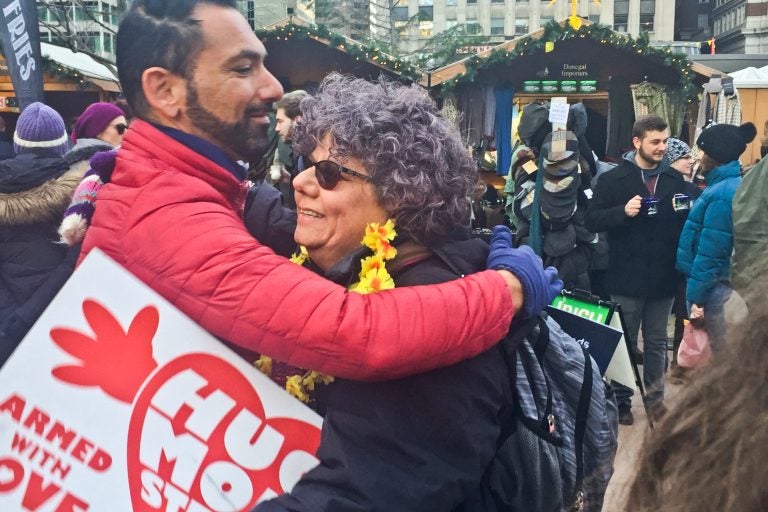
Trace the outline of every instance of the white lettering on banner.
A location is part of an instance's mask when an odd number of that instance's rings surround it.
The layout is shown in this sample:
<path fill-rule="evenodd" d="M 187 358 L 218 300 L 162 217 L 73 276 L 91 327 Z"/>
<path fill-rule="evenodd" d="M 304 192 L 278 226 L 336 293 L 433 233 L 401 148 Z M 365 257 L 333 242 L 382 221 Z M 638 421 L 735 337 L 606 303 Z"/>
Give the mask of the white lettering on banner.
<path fill-rule="evenodd" d="M 117 506 L 140 512 L 241 512 L 291 489 L 304 473 L 316 466 L 322 419 L 193 323 L 118 266 L 96 251 L 88 256 L 0 373 L 0 511 L 74 512 L 112 510 Z M 126 354 L 142 354 L 133 365 L 122 364 Z M 0 24 L 3 8 L 11 0 L 0 0 Z M 111 299 L 114 289 L 121 289 L 121 298 Z M 83 315 L 73 315 L 73 305 L 79 305 Z M 114 349 L 116 341 L 124 352 Z M 115 462 L 111 454 L 120 453 Z"/>
<path fill-rule="evenodd" d="M 236 402 L 220 390 L 216 390 L 204 399 L 199 393 L 209 382 L 193 370 L 189 369 L 181 372 L 165 383 L 152 398 L 151 403 L 158 410 L 170 418 L 174 418 L 184 406 L 191 409 L 192 413 L 186 420 L 184 425 L 188 430 L 207 442 L 213 431 L 220 423 L 227 413 L 234 408 Z"/>
<path fill-rule="evenodd" d="M 226 461 L 212 462 L 202 469 L 211 435 L 237 403 L 221 390 L 214 390 L 204 398 L 200 393 L 211 384 L 193 369 L 185 369 L 166 381 L 153 396 L 143 425 L 140 459 L 145 468 L 141 475 L 142 486 L 141 495 L 147 504 L 153 506 L 161 500 L 160 493 L 168 500 L 166 510 L 188 510 L 189 496 L 198 474 L 202 471 L 199 486 L 205 505 L 215 510 L 239 510 L 250 503 L 256 493 L 246 470 L 263 470 L 274 464 L 286 437 L 247 409 L 239 410 L 224 432 L 224 447 L 234 463 Z M 293 463 L 299 463 L 308 470 L 316 464 L 316 459 L 310 454 L 301 458 L 301 452 L 293 452 L 285 459 Z M 160 468 L 162 459 L 173 464 L 169 483 L 152 472 Z M 281 465 L 280 480 L 297 481 L 301 473 L 287 470 L 284 476 Z M 188 432 L 176 434 L 177 429 L 183 426 Z M 223 481 L 228 483 L 223 487 L 215 483 Z M 243 437 L 243 431 L 251 434 Z"/>
<path fill-rule="evenodd" d="M 20 74 L 23 80 L 28 80 L 32 71 L 36 69 L 35 59 L 33 57 L 33 50 L 29 40 L 29 36 L 21 9 L 20 0 L 14 0 L 3 8 L 3 14 L 6 20 L 12 46 L 15 53 L 15 59 L 20 68 Z"/>
<path fill-rule="evenodd" d="M 564 64 L 561 75 L 565 78 L 588 77 L 589 75 L 586 64 L 573 65 L 571 64 Z"/>

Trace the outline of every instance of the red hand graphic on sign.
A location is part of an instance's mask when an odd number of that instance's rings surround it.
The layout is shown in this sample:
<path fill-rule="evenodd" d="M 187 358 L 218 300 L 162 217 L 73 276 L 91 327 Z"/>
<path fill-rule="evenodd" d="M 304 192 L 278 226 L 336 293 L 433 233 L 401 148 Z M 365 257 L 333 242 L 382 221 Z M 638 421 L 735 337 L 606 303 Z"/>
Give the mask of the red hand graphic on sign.
<path fill-rule="evenodd" d="M 68 328 L 55 328 L 50 331 L 50 335 L 56 344 L 66 352 L 79 359 L 79 364 L 59 366 L 53 369 L 52 373 L 55 378 L 75 385 L 99 387 L 112 397 L 127 403 L 132 403 L 140 387 L 157 365 L 152 356 L 152 340 L 158 327 L 159 317 L 158 310 L 153 306 L 146 306 L 135 316 L 126 332 L 115 317 L 104 306 L 93 300 L 84 300 L 83 305 L 84 315 L 94 334 L 93 336 Z M 120 371 L 115 370 L 119 365 Z"/>

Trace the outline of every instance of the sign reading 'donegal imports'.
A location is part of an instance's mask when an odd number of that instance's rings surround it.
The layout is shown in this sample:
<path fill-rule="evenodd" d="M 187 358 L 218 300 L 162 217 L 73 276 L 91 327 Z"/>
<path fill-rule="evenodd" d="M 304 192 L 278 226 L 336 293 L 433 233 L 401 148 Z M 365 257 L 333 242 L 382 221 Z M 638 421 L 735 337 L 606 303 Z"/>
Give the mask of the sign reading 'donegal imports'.
<path fill-rule="evenodd" d="M 291 489 L 303 473 L 318 464 L 314 454 L 319 443 L 321 419 L 104 255 L 95 251 L 89 255 L 0 372 L 0 511 L 247 511 L 257 503 Z"/>

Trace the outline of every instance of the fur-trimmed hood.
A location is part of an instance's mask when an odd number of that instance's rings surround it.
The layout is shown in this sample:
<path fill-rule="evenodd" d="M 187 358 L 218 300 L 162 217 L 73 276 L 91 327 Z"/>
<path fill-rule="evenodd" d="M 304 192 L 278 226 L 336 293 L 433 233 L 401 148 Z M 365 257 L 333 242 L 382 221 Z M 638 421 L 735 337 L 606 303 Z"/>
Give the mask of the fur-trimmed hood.
<path fill-rule="evenodd" d="M 70 201 L 75 189 L 83 177 L 84 171 L 80 166 L 68 167 L 61 158 L 40 157 L 23 160 L 31 165 L 40 164 L 36 167 L 29 167 L 36 172 L 45 169 L 51 172 L 52 177 L 28 188 L 17 187 L 18 178 L 17 174 L 9 172 L 11 166 L 14 172 L 20 170 L 22 166 L 14 165 L 19 163 L 17 157 L 0 163 L 0 199 L 0 225 L 28 225 L 49 222 L 58 223 Z M 11 162 L 10 168 L 6 165 Z"/>

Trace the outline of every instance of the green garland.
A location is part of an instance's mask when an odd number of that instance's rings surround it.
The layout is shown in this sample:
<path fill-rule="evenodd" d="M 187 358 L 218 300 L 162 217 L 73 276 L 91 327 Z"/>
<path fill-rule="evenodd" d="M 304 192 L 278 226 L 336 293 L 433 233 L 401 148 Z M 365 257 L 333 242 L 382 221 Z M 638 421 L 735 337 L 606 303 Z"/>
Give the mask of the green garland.
<path fill-rule="evenodd" d="M 608 26 L 597 24 L 583 25 L 577 30 L 566 23 L 562 25 L 551 20 L 544 28 L 543 36 L 536 38 L 527 36 L 517 42 L 516 46 L 509 50 L 497 48 L 486 58 L 481 58 L 475 55 L 464 61 L 466 71 L 442 83 L 441 94 L 445 94 L 460 84 L 474 81 L 479 71 L 497 64 L 506 63 L 518 57 L 544 53 L 546 43 L 578 38 L 585 39 L 590 38 L 600 43 L 626 52 L 639 54 L 654 62 L 674 69 L 680 75 L 680 86 L 685 97 L 689 103 L 697 98 L 698 89 L 693 82 L 693 73 L 690 62 L 685 54 L 673 52 L 669 47 L 657 48 L 650 46 L 647 33 L 642 33 L 636 40 L 628 35 L 618 33 Z"/>
<path fill-rule="evenodd" d="M 89 78 L 77 71 L 62 65 L 58 62 L 44 56 L 42 57 L 43 67 L 43 71 L 54 78 L 65 79 L 76 83 L 81 90 L 88 90 L 92 85 Z"/>
<path fill-rule="evenodd" d="M 299 39 L 316 38 L 327 40 L 330 46 L 344 51 L 358 60 L 368 60 L 380 65 L 398 74 L 404 79 L 417 82 L 422 76 L 421 70 L 407 61 L 392 56 L 384 52 L 377 46 L 351 40 L 337 33 L 332 32 L 322 25 L 303 26 L 289 23 L 270 30 L 260 29 L 255 31 L 256 36 L 263 40 L 275 39 L 280 40 L 287 40 L 294 37 Z"/>

